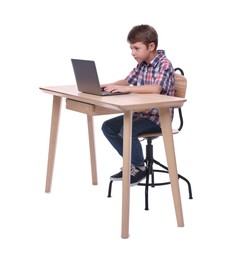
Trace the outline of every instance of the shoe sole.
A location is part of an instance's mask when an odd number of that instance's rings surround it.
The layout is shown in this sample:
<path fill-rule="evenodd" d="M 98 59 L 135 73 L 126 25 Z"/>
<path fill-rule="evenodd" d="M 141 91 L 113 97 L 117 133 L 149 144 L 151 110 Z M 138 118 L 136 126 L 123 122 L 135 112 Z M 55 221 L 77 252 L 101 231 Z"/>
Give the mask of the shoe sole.
<path fill-rule="evenodd" d="M 137 182 L 133 183 L 130 183 L 130 187 L 138 185 L 141 181 L 142 181 L 147 177 L 145 177 L 143 178 Z M 110 178 L 111 181 L 121 181 L 123 180 L 118 178 L 116 179 Z"/>
<path fill-rule="evenodd" d="M 118 178 L 114 179 L 115 178 L 110 178 L 111 181 L 122 181 L 122 178 Z"/>

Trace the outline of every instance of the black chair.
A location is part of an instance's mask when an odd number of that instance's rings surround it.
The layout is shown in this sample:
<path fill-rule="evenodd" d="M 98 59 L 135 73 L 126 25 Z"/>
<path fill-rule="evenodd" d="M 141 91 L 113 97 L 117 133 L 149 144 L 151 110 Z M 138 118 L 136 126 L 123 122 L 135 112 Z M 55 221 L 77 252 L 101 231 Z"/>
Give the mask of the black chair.
<path fill-rule="evenodd" d="M 145 181 L 138 184 L 138 186 L 145 186 L 145 210 L 149 209 L 148 197 L 149 187 L 154 187 L 159 186 L 166 185 L 170 184 L 170 181 L 164 182 L 155 182 L 155 173 L 168 173 L 168 167 L 153 158 L 153 146 L 152 141 L 158 137 L 162 136 L 161 132 L 159 133 L 150 133 L 142 134 L 138 137 L 142 140 L 140 141 L 146 140 L 146 149 L 145 164 L 147 168 L 147 175 Z M 185 78 L 183 70 L 179 68 L 175 68 L 175 90 L 176 88 L 175 96 L 178 97 L 185 98 L 187 83 L 187 79 Z M 177 134 L 181 131 L 183 127 L 183 122 L 182 109 L 181 107 L 177 107 L 173 109 L 178 111 L 179 123 L 179 127 L 176 129 L 172 129 L 173 134 Z M 184 177 L 178 173 L 178 178 L 186 182 L 188 186 L 189 199 L 193 199 L 191 185 L 189 181 Z M 108 197 L 111 197 L 112 185 L 114 181 L 110 180 L 108 191 Z M 176 111 L 173 112 L 175 113 L 174 118 L 176 115 Z M 176 72 L 179 70 L 180 74 Z"/>

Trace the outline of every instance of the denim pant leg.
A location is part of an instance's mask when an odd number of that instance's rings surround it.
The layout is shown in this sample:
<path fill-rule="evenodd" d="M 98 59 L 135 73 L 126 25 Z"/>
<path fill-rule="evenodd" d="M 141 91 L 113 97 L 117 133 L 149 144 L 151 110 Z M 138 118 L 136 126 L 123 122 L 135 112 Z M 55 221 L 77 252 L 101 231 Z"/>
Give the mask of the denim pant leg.
<path fill-rule="evenodd" d="M 133 120 L 132 133 L 132 144 L 131 163 L 136 166 L 139 166 L 143 165 L 144 161 L 143 151 L 142 148 L 138 135 L 142 133 L 155 132 L 160 132 L 161 128 L 155 124 L 155 123 L 150 120 L 146 118 L 140 118 Z M 123 122 L 124 118 L 123 116 L 119 116 L 108 120 L 103 123 L 102 128 L 103 133 L 111 144 L 122 157 L 123 155 Z"/>
<path fill-rule="evenodd" d="M 102 126 L 102 130 L 105 136 L 111 144 L 122 157 L 123 155 L 123 140 L 121 135 L 119 134 L 122 132 L 123 124 L 124 117 L 122 116 L 117 116 L 119 117 L 115 117 L 104 122 Z"/>

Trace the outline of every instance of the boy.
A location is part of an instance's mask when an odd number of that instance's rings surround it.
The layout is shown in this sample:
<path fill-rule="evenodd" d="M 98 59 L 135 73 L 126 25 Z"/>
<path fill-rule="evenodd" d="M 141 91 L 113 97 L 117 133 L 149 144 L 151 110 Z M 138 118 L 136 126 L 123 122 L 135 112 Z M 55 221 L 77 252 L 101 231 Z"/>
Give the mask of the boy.
<path fill-rule="evenodd" d="M 158 35 L 155 29 L 148 25 L 139 25 L 132 28 L 127 37 L 127 40 L 130 45 L 132 55 L 138 64 L 129 74 L 126 78 L 109 84 L 103 84 L 102 86 L 105 91 L 116 92 L 127 92 L 140 93 L 149 95 L 154 94 L 158 94 L 174 96 L 175 89 L 174 86 L 174 70 L 170 61 L 166 58 L 164 50 L 157 50 L 158 42 Z M 133 115 L 132 138 L 131 170 L 131 186 L 135 185 L 142 181 L 146 176 L 146 168 L 144 164 L 144 158 L 141 144 L 138 138 L 138 135 L 144 133 L 161 132 L 161 128 L 157 109 L 151 109 L 143 112 L 135 112 Z M 111 144 L 122 157 L 123 153 L 123 116 L 118 116 L 104 122 L 102 126 L 102 130 L 105 136 Z M 121 171 L 109 178 L 114 181 L 122 180 L 122 168 Z M 173 108 L 170 110 L 172 120 L 173 118 Z"/>

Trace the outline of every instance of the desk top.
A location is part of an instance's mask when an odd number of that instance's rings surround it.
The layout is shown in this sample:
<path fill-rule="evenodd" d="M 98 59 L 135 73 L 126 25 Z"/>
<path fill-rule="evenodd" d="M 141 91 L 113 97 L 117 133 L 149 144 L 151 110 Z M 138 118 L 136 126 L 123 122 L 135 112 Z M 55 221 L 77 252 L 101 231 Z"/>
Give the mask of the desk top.
<path fill-rule="evenodd" d="M 186 99 L 182 98 L 175 97 L 157 94 L 149 94 L 151 95 L 143 94 L 138 94 L 132 93 L 123 95 L 105 96 L 101 96 L 88 94 L 79 92 L 76 85 L 65 85 L 63 86 L 53 86 L 41 87 L 40 89 L 45 92 L 53 95 L 71 99 L 74 100 L 99 106 L 108 108 L 120 111 L 141 111 L 145 109 L 153 107 L 153 108 L 166 107 L 173 107 L 182 106 Z"/>

